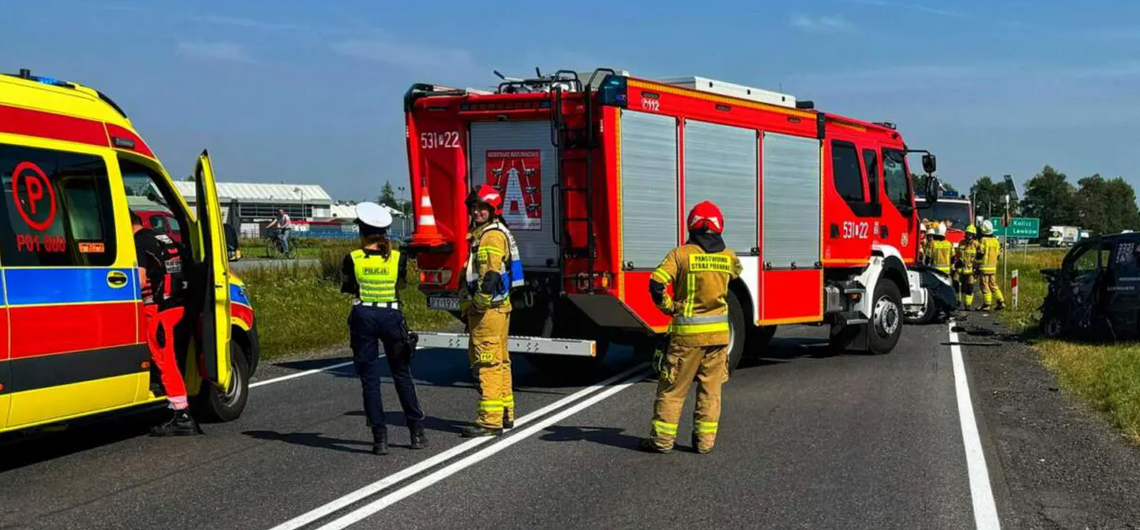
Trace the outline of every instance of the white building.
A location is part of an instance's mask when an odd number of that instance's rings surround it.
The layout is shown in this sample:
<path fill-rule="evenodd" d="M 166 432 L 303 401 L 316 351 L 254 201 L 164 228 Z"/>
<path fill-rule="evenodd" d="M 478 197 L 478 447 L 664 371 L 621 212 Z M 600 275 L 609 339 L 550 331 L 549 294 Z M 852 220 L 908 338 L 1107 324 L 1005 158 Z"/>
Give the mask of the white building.
<path fill-rule="evenodd" d="M 331 217 L 331 207 L 334 202 L 329 194 L 319 185 L 218 182 L 217 189 L 223 212 L 223 217 L 229 219 L 229 208 L 235 204 L 238 206 L 237 217 L 241 223 L 254 223 L 267 221 L 275 217 L 280 209 L 284 209 L 292 219 L 299 220 L 327 219 Z M 193 207 L 196 203 L 196 182 L 176 181 L 176 185 L 179 191 Z"/>

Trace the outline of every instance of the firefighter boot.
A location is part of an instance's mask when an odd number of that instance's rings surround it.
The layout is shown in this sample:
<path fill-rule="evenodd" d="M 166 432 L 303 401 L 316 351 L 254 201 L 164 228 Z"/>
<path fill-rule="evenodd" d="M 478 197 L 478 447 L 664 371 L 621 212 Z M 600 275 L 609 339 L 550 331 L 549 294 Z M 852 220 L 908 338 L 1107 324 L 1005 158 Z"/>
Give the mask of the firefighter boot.
<path fill-rule="evenodd" d="M 389 454 L 388 438 L 386 429 L 381 429 L 377 430 L 373 430 L 373 442 L 371 452 L 375 455 L 379 455 L 381 456 Z"/>
<path fill-rule="evenodd" d="M 660 454 L 667 454 L 672 452 L 672 447 L 666 448 L 659 447 L 653 440 L 652 438 L 644 438 L 640 440 L 639 449 L 645 452 Z"/>
<path fill-rule="evenodd" d="M 502 400 L 504 404 L 503 425 L 504 430 L 509 430 L 514 428 L 514 418 L 515 414 L 514 401 L 514 397 L 512 393 Z M 509 371 L 509 366 L 507 368 Z"/>
<path fill-rule="evenodd" d="M 503 434 L 503 428 L 488 428 L 477 424 L 465 428 L 460 432 L 462 438 L 471 438 L 493 436 L 498 436 Z"/>
<path fill-rule="evenodd" d="M 428 441 L 424 432 L 423 425 L 420 423 L 416 423 L 409 426 L 411 443 L 410 444 L 410 449 L 417 450 L 428 448 Z"/>
<path fill-rule="evenodd" d="M 154 427 L 151 431 L 152 436 L 162 437 L 173 436 L 190 436 L 204 433 L 194 419 L 186 410 L 176 410 L 171 418 L 160 426 Z"/>

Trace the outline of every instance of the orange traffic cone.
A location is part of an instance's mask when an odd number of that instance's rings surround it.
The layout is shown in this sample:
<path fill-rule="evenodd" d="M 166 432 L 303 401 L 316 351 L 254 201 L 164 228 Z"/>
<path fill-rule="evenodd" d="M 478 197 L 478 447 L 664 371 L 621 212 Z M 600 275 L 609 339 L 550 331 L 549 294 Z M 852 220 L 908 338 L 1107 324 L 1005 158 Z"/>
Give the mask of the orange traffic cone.
<path fill-rule="evenodd" d="M 435 217 L 427 186 L 423 185 L 421 193 L 420 213 L 417 221 L 417 228 L 412 240 L 413 245 L 435 246 L 445 243 L 446 240 L 437 228 Z"/>

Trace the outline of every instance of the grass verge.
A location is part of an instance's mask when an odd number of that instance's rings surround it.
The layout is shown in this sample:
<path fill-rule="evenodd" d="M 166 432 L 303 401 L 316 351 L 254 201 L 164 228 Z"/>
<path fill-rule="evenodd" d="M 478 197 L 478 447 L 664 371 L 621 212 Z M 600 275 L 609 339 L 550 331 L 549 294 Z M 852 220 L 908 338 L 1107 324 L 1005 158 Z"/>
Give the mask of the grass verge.
<path fill-rule="evenodd" d="M 278 268 L 254 268 L 240 272 L 241 279 L 246 283 L 255 310 L 263 359 L 267 359 L 347 345 L 348 341 L 347 317 L 351 308 L 350 297 L 339 292 L 341 260 L 354 246 L 327 246 L 313 256 L 321 259 L 318 267 L 294 265 Z M 413 262 L 409 263 L 408 286 L 401 293 L 402 306 L 410 327 L 417 330 L 441 329 L 453 325 L 454 319 L 446 313 L 427 309 L 425 296 L 418 289 L 418 273 Z"/>
<path fill-rule="evenodd" d="M 1134 443 L 1140 444 L 1140 344 L 1132 343 L 1111 344 L 1084 342 L 1073 340 L 1043 340 L 1033 344 L 1045 366 L 1055 373 L 1061 385 L 1067 390 L 1087 401 L 1095 409 L 1102 413 Z M 1000 314 L 1003 323 L 1025 336 L 1036 337 L 1040 314 L 1038 310 L 1047 293 L 1047 282 L 1039 269 L 1059 267 L 1068 250 L 1059 249 L 1024 253 L 1016 250 L 1009 255 L 1009 270 L 1019 269 L 1020 306 Z"/>

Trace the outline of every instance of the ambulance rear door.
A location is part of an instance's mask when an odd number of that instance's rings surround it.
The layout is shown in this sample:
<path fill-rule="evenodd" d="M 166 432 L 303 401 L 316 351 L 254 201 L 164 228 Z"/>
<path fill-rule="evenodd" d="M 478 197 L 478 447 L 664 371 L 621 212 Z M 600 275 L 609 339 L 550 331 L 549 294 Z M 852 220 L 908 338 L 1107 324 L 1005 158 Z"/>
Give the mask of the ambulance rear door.
<path fill-rule="evenodd" d="M 205 269 L 203 295 L 203 306 L 200 347 L 200 364 L 202 376 L 213 383 L 222 391 L 228 390 L 232 376 L 230 356 L 230 343 L 231 337 L 230 318 L 229 279 L 230 273 L 223 226 L 223 220 L 212 167 L 208 153 L 204 150 L 198 158 L 195 173 L 197 214 L 202 246 L 201 261 Z"/>

